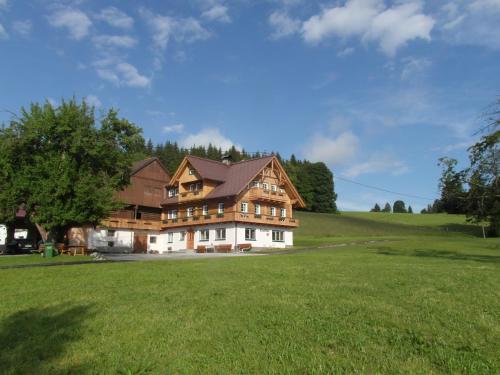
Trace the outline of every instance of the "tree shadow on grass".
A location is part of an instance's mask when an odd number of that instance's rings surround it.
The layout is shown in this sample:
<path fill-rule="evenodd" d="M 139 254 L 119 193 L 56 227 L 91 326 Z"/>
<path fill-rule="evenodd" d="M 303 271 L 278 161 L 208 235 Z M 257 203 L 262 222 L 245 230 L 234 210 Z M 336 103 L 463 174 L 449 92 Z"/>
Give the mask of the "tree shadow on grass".
<path fill-rule="evenodd" d="M 482 237 L 482 230 L 480 226 L 471 224 L 465 224 L 447 223 L 449 224 L 440 225 L 439 227 L 441 231 L 446 232 L 460 233 L 472 236 L 478 237 Z"/>
<path fill-rule="evenodd" d="M 387 247 L 376 247 L 377 254 L 387 255 L 394 256 L 409 256 L 447 259 L 450 260 L 473 261 L 481 262 L 494 263 L 500 263 L 500 256 L 491 255 L 471 254 L 467 254 L 453 251 L 449 251 L 426 249 L 418 249 L 411 251 L 399 251 L 395 249 Z"/>
<path fill-rule="evenodd" d="M 82 337 L 81 326 L 84 320 L 89 318 L 93 315 L 89 305 L 83 305 L 72 307 L 59 305 L 54 307 L 40 308 L 34 308 L 17 312 L 3 319 L 0 323 L 0 374 L 41 374 L 45 373 L 58 374 L 79 373 L 78 368 L 63 368 L 55 362 L 65 355 L 66 346 Z"/>

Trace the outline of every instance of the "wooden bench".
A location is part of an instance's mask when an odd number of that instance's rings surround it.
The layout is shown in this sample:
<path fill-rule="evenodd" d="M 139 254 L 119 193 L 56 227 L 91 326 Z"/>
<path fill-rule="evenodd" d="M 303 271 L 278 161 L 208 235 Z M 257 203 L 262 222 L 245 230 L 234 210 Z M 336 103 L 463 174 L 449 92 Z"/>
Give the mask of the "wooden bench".
<path fill-rule="evenodd" d="M 206 253 L 206 246 L 198 245 L 196 251 L 198 253 Z"/>
<path fill-rule="evenodd" d="M 232 245 L 230 244 L 226 245 L 216 245 L 215 248 L 215 252 L 220 253 L 230 253 L 232 250 Z"/>
<path fill-rule="evenodd" d="M 251 250 L 252 248 L 252 244 L 248 243 L 244 243 L 246 244 L 238 244 L 238 251 L 241 252 L 246 252 Z"/>

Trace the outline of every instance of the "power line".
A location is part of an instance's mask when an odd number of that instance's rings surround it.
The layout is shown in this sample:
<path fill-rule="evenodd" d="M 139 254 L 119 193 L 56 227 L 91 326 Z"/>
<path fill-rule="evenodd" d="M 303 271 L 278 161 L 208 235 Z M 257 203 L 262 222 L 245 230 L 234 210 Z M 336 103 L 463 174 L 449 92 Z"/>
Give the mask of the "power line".
<path fill-rule="evenodd" d="M 392 191 L 387 189 L 381 188 L 374 186 L 365 184 L 337 176 L 335 178 L 340 180 L 368 188 L 388 193 L 393 194 L 400 196 L 410 197 L 411 198 L 424 200 L 433 202 L 436 198 L 431 198 L 425 197 L 409 194 Z"/>

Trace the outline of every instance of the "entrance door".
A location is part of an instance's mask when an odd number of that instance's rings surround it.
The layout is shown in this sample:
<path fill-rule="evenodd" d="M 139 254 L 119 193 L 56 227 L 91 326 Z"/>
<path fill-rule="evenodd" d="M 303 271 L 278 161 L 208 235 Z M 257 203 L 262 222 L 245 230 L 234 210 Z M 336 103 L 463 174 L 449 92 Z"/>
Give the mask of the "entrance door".
<path fill-rule="evenodd" d="M 194 231 L 193 229 L 189 229 L 187 232 L 187 246 L 186 244 L 187 249 L 194 249 Z"/>
<path fill-rule="evenodd" d="M 134 248 L 134 253 L 146 253 L 147 251 L 147 235 L 141 234 L 134 234 L 134 245 L 133 250 Z"/>

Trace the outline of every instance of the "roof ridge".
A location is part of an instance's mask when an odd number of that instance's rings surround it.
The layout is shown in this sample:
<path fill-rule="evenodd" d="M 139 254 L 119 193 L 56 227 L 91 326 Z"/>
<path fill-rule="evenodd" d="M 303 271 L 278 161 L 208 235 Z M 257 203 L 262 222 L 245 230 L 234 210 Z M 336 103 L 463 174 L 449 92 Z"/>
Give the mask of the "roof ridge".
<path fill-rule="evenodd" d="M 240 164 L 246 162 L 255 161 L 267 158 L 271 158 L 275 156 L 273 155 L 270 155 L 266 156 L 262 156 L 257 158 L 253 158 L 239 161 L 239 162 L 232 163 L 232 165 L 236 164 Z"/>
<path fill-rule="evenodd" d="M 229 165 L 227 165 L 222 162 L 215 160 L 192 155 L 187 155 L 188 158 L 195 158 L 201 160 L 212 162 L 226 167 Z"/>

